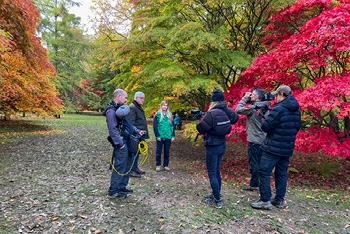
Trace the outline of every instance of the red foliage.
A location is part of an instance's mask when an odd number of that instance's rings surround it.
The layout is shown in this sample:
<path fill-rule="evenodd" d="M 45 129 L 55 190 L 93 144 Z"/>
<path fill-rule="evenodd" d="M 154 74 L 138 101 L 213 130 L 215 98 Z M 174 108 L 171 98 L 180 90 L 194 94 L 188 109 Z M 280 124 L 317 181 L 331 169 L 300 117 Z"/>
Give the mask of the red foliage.
<path fill-rule="evenodd" d="M 240 80 L 228 89 L 226 96 L 228 100 L 233 100 L 232 107 L 240 100 L 244 91 L 256 87 L 264 88 L 267 92 L 273 90 L 281 84 L 289 85 L 293 89 L 293 94 L 299 102 L 303 113 L 303 120 L 308 128 L 298 134 L 296 149 L 315 152 L 322 150 L 332 155 L 339 155 L 345 157 L 350 157 L 349 137 L 349 130 L 348 125 L 350 113 L 349 105 L 350 87 L 349 69 L 350 49 L 350 4 L 346 1 L 341 1 L 333 5 L 331 0 L 303 0 L 291 6 L 286 8 L 271 18 L 272 23 L 266 28 L 267 32 L 264 42 L 270 51 L 257 58 L 247 70 L 243 72 Z M 241 139 L 245 136 L 241 132 L 245 124 L 241 123 L 233 126 L 232 134 Z M 337 119 L 335 122 L 333 115 Z"/>

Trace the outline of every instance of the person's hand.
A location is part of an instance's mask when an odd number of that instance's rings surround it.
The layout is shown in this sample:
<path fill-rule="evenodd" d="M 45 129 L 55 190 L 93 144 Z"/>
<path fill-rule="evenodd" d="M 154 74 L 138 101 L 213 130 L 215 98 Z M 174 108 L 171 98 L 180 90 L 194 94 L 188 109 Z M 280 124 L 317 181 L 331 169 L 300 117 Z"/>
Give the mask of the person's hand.
<path fill-rule="evenodd" d="M 171 141 L 172 143 L 174 140 L 174 138 L 172 138 Z"/>
<path fill-rule="evenodd" d="M 145 134 L 146 134 L 147 131 L 143 130 L 142 129 L 139 133 L 141 136 Z"/>
<path fill-rule="evenodd" d="M 246 92 L 244 96 L 245 98 L 249 98 L 250 97 L 252 93 L 250 92 Z"/>
<path fill-rule="evenodd" d="M 125 144 L 124 144 L 119 148 L 122 149 L 125 147 Z"/>
<path fill-rule="evenodd" d="M 157 141 L 161 141 L 161 138 L 157 138 Z"/>

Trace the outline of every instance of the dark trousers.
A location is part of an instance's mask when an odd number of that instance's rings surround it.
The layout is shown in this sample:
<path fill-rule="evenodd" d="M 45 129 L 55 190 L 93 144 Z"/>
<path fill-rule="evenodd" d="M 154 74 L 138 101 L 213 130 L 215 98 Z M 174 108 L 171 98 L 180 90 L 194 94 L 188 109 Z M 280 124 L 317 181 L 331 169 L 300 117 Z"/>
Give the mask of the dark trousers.
<path fill-rule="evenodd" d="M 259 166 L 261 159 L 262 151 L 260 145 L 249 142 L 248 143 L 248 151 L 249 167 L 251 175 L 250 184 L 251 187 L 259 187 Z"/>
<path fill-rule="evenodd" d="M 157 139 L 156 144 L 156 166 L 161 166 L 161 156 L 163 148 L 164 146 L 164 160 L 163 165 L 164 167 L 168 167 L 169 165 L 170 149 L 171 143 L 171 139 L 163 139 L 159 141 Z"/>
<path fill-rule="evenodd" d="M 134 162 L 133 166 L 132 167 L 132 171 L 134 171 L 137 167 L 138 169 L 139 154 L 140 153 L 136 154 L 132 154 L 132 159 Z"/>
<path fill-rule="evenodd" d="M 206 165 L 208 174 L 210 181 L 210 183 L 214 197 L 217 201 L 221 199 L 220 191 L 221 193 L 221 184 L 222 178 L 221 180 L 220 166 L 222 161 L 223 155 L 226 149 L 226 143 L 225 143 L 215 146 L 206 146 Z"/>
<path fill-rule="evenodd" d="M 124 188 L 128 185 L 130 174 L 124 175 L 128 170 L 129 171 L 131 166 L 132 160 L 131 154 L 128 151 L 127 145 L 125 145 L 125 146 L 122 150 L 118 147 L 114 147 L 113 154 L 114 166 L 114 170 L 112 167 L 112 171 L 110 184 L 109 191 L 108 190 L 109 195 L 113 195 L 118 192 L 119 192 L 119 190 Z"/>
<path fill-rule="evenodd" d="M 289 162 L 290 157 L 279 156 L 270 154 L 264 151 L 263 152 L 259 170 L 260 184 L 259 188 L 260 192 L 260 200 L 265 202 L 271 200 L 271 195 L 270 178 L 273 168 L 275 168 L 275 173 L 274 173 L 276 193 L 275 199 L 279 201 L 283 201 L 286 193 L 287 181 L 287 173 Z"/>

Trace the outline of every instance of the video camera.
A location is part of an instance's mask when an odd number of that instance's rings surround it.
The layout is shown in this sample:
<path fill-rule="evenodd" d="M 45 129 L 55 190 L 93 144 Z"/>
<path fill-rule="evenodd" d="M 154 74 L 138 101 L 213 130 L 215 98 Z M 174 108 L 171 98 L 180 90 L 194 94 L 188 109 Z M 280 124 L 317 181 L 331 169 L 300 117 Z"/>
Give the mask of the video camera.
<path fill-rule="evenodd" d="M 269 92 L 270 93 L 265 93 L 264 96 L 263 100 L 260 101 L 270 101 L 274 100 L 275 96 L 274 98 L 274 95 Z"/>
<path fill-rule="evenodd" d="M 270 108 L 269 107 L 269 106 L 265 104 L 260 103 L 256 103 L 254 106 L 254 109 L 259 110 L 257 109 L 261 109 L 262 112 L 265 112 L 272 109 Z"/>
<path fill-rule="evenodd" d="M 195 119 L 199 120 L 200 119 L 207 113 L 199 110 L 192 109 L 191 112 L 192 115 L 194 115 Z"/>
<path fill-rule="evenodd" d="M 270 92 L 268 93 L 264 93 L 262 100 L 259 101 L 270 101 L 274 100 L 274 94 L 273 96 Z M 251 98 L 252 97 L 249 97 L 247 103 L 252 103 Z M 244 96 L 247 94 L 245 93 L 242 95 Z"/>

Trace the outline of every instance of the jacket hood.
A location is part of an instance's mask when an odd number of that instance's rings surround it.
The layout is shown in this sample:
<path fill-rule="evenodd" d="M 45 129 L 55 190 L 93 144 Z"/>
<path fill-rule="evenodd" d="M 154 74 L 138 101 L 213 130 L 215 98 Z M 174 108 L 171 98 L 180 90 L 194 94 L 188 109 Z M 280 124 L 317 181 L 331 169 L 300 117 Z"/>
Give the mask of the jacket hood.
<path fill-rule="evenodd" d="M 295 97 L 290 95 L 286 97 L 284 97 L 286 98 L 277 104 L 280 105 L 284 107 L 289 110 L 289 111 L 294 112 L 299 110 L 299 104 L 295 98 Z"/>
<path fill-rule="evenodd" d="M 118 104 L 116 104 L 113 100 L 111 101 L 110 101 L 104 110 L 102 114 L 105 116 L 106 116 L 106 113 L 108 110 L 113 108 L 114 109 L 118 109 Z M 120 104 L 119 105 L 120 107 Z"/>

